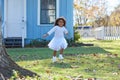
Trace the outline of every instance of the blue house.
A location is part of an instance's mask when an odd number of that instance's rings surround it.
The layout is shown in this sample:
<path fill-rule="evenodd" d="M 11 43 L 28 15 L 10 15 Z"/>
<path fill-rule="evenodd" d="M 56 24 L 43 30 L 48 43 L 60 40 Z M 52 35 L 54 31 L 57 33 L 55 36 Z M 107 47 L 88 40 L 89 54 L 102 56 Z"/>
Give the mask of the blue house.
<path fill-rule="evenodd" d="M 73 38 L 73 0 L 0 0 L 1 8 L 0 8 L 2 12 L 2 26 L 3 36 L 6 41 L 9 41 L 11 39 L 21 39 L 22 48 L 24 45 L 30 42 L 30 40 L 38 39 L 42 39 L 42 35 L 47 32 L 53 27 L 55 19 L 62 16 L 65 17 L 67 22 L 66 27 L 68 29 L 69 33 L 69 38 Z M 49 40 L 51 39 L 53 35 L 48 37 L 45 39 Z"/>

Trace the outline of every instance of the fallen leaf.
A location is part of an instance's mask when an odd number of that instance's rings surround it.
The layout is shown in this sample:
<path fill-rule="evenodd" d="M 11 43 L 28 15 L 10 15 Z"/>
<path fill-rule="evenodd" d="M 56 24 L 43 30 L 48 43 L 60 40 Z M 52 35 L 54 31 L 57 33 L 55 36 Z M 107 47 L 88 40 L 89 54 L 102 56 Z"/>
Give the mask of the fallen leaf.
<path fill-rule="evenodd" d="M 69 67 L 74 68 L 80 68 L 77 66 L 72 66 L 72 65 Z"/>

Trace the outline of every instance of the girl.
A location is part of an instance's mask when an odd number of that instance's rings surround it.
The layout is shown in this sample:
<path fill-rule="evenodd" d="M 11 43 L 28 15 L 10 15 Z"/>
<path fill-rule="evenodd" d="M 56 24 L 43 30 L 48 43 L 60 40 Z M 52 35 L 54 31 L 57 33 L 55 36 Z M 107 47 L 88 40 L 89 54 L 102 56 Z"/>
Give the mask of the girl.
<path fill-rule="evenodd" d="M 56 19 L 54 26 L 50 31 L 43 35 L 43 37 L 46 37 L 54 32 L 54 37 L 53 38 L 48 45 L 49 48 L 53 50 L 54 50 L 53 55 L 52 61 L 55 62 L 56 62 L 56 55 L 57 51 L 59 51 L 60 49 L 59 59 L 63 60 L 64 59 L 63 56 L 63 52 L 66 47 L 67 49 L 67 45 L 68 45 L 64 37 L 64 34 L 68 34 L 68 32 L 66 28 L 65 29 L 66 21 L 64 18 L 60 17 L 61 18 Z"/>

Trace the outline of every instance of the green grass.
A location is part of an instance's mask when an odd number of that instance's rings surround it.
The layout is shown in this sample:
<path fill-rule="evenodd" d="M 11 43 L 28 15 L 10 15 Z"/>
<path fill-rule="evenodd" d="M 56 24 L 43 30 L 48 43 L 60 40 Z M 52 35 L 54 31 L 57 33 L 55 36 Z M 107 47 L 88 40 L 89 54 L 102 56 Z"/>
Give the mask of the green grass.
<path fill-rule="evenodd" d="M 95 45 L 93 46 L 87 46 L 75 47 L 71 47 L 67 48 L 64 52 L 64 58 L 65 56 L 64 62 L 59 61 L 55 63 L 52 63 L 51 59 L 52 57 L 52 50 L 51 50 L 47 48 L 19 48 L 7 49 L 7 51 L 14 61 L 15 61 L 21 66 L 32 71 L 37 73 L 41 75 L 42 80 L 48 80 L 48 78 L 51 78 L 53 80 L 70 80 L 70 76 L 71 78 L 75 78 L 79 76 L 85 79 L 90 78 L 96 78 L 102 80 L 119 80 L 120 78 L 120 68 L 117 66 L 120 65 L 120 40 L 114 41 L 106 41 L 100 40 L 102 41 L 94 40 L 80 40 L 80 42 L 89 43 L 91 43 Z"/>

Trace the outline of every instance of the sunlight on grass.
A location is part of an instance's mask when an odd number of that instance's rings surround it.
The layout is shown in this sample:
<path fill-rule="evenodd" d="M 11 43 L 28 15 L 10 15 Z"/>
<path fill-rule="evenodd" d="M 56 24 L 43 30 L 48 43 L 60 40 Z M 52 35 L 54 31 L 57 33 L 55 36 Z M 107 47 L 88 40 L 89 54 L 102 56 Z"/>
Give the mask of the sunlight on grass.
<path fill-rule="evenodd" d="M 46 48 L 24 48 L 20 49 L 20 48 L 7 49 L 7 50 L 9 54 L 12 58 L 14 60 L 21 66 L 32 71 L 37 73 L 41 75 L 41 80 L 46 80 L 50 79 L 57 80 L 67 80 L 74 79 L 77 77 L 79 77 L 83 79 L 94 78 L 96 78 L 100 80 L 119 80 L 120 78 L 120 44 L 119 42 L 120 40 L 116 41 L 104 41 L 100 40 L 100 41 L 90 39 L 92 40 L 82 40 L 79 42 L 87 43 L 91 43 L 95 45 L 93 46 L 88 46 L 74 47 L 70 47 L 65 50 L 64 55 L 64 62 L 63 62 L 58 59 L 59 60 L 55 63 L 52 63 L 51 59 L 52 57 L 52 52 L 50 49 Z"/>
<path fill-rule="evenodd" d="M 36 72 L 41 75 L 45 74 L 47 75 L 48 73 L 53 76 L 51 77 L 56 77 L 56 75 L 58 76 L 62 75 L 61 78 L 63 78 L 67 76 L 74 77 L 78 77 L 76 76 L 81 75 L 85 78 L 91 78 L 89 77 L 95 78 L 99 78 L 103 79 L 109 76 L 108 80 L 109 79 L 110 79 L 115 76 L 119 78 L 120 75 L 119 76 L 119 72 L 120 74 L 119 69 L 118 67 L 120 59 L 117 57 L 113 55 L 109 56 L 106 54 L 80 54 L 78 55 L 66 55 L 65 58 L 64 62 L 62 62 L 58 60 L 58 62 L 54 63 L 51 62 L 51 59 L 38 60 L 32 61 L 28 62 L 30 61 L 24 61 L 16 62 L 20 65 L 23 67 L 33 71 Z M 24 66 L 21 65 L 26 65 Z"/>

